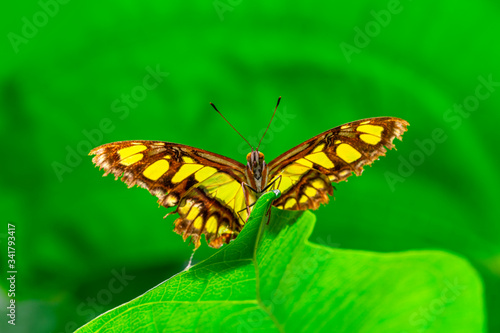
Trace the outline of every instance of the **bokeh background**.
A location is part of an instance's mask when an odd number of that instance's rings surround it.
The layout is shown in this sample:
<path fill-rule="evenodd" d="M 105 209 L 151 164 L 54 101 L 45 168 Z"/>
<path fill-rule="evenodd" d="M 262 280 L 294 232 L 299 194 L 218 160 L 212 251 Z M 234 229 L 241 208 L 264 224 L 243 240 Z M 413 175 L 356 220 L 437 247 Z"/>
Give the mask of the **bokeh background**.
<path fill-rule="evenodd" d="M 500 100 L 500 6 L 494 1 L 461 2 L 449 1 L 380 1 L 303 3 L 224 0 L 191 2 L 129 1 L 88 2 L 44 0 L 4 3 L 0 16 L 0 73 L 1 201 L 2 214 L 0 267 L 4 277 L 7 263 L 7 223 L 16 224 L 17 286 L 16 290 L 17 322 L 15 329 L 7 325 L 4 313 L 0 322 L 1 332 L 70 332 L 105 311 L 138 296 L 184 268 L 192 251 L 172 229 L 173 216 L 163 219 L 166 212 L 145 189 L 127 187 L 94 168 L 87 153 L 90 148 L 108 142 L 133 139 L 163 140 L 197 146 L 242 161 L 249 150 L 242 140 L 208 105 L 212 101 L 253 144 L 267 125 L 278 96 L 283 96 L 278 115 L 261 148 L 269 160 L 312 136 L 346 122 L 374 116 L 397 116 L 411 122 L 403 142 L 365 171 L 362 177 L 351 177 L 348 182 L 336 185 L 335 201 L 317 210 L 317 223 L 311 241 L 343 248 L 385 252 L 419 249 L 441 249 L 467 258 L 480 274 L 484 283 L 489 332 L 500 332 L 500 232 L 498 194 L 498 128 Z M 215 252 L 204 244 L 193 260 L 199 261 Z M 1 278 L 1 308 L 7 305 L 7 281 Z"/>

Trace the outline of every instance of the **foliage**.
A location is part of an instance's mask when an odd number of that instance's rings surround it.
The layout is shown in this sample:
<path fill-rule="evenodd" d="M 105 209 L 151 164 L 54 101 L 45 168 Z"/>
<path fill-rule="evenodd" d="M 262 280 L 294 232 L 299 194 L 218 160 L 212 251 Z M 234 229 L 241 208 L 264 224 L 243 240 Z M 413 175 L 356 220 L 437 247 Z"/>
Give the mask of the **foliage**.
<path fill-rule="evenodd" d="M 270 221 L 268 213 L 275 193 L 270 191 L 259 200 L 249 221 L 238 238 L 206 260 L 178 274 L 137 298 L 102 315 L 80 329 L 78 333 L 101 332 L 169 332 L 173 331 L 194 332 L 405 332 L 483 332 L 482 285 L 477 275 L 467 262 L 453 255 L 437 251 L 420 251 L 385 254 L 329 248 L 307 241 L 316 220 L 311 212 L 293 212 L 273 209 Z"/>

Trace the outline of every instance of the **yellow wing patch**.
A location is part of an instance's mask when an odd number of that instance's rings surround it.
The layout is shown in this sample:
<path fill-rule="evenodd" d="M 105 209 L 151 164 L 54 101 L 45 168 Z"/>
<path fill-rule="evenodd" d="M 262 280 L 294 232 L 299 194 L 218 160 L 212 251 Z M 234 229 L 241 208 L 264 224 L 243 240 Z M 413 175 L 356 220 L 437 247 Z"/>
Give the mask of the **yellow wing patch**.
<path fill-rule="evenodd" d="M 217 227 L 217 220 L 216 218 L 212 216 L 207 221 L 206 226 L 206 230 L 210 233 L 214 233 L 216 231 Z"/>
<path fill-rule="evenodd" d="M 334 167 L 334 163 L 328 157 L 325 153 L 321 151 L 322 152 L 318 152 L 305 156 L 305 160 L 306 159 L 314 163 L 327 169 L 330 169 Z"/>
<path fill-rule="evenodd" d="M 196 217 L 195 222 L 194 220 L 193 227 L 196 229 L 202 229 L 203 225 L 203 221 L 204 221 L 202 217 L 201 216 L 197 216 L 199 217 Z"/>
<path fill-rule="evenodd" d="M 200 208 L 194 205 L 192 205 L 190 210 L 187 216 L 188 221 L 189 220 L 193 220 L 198 217 L 200 213 Z"/>
<path fill-rule="evenodd" d="M 195 178 L 198 182 L 202 182 L 203 181 L 218 171 L 217 170 L 216 168 L 206 166 L 204 167 L 195 173 Z"/>
<path fill-rule="evenodd" d="M 130 156 L 147 149 L 147 147 L 143 145 L 135 145 L 117 151 L 119 155 L 121 160 L 125 159 Z"/>
<path fill-rule="evenodd" d="M 123 149 L 118 150 L 119 162 L 121 164 L 125 166 L 130 166 L 142 160 L 144 156 L 143 154 L 137 154 L 147 149 L 147 147 L 143 145 L 134 145 Z"/>
<path fill-rule="evenodd" d="M 307 196 L 312 197 L 313 197 L 317 194 L 317 190 L 314 188 L 310 186 L 306 186 L 304 192 Z"/>
<path fill-rule="evenodd" d="M 371 144 L 369 145 L 374 145 L 378 144 L 381 140 L 381 137 L 379 137 L 369 134 L 361 134 L 360 137 L 360 139 L 366 143 Z"/>
<path fill-rule="evenodd" d="M 154 181 L 156 181 L 157 180 L 167 172 L 169 168 L 169 163 L 166 159 L 162 159 L 155 162 L 150 165 L 143 171 L 143 175 L 148 178 Z"/>
<path fill-rule="evenodd" d="M 195 161 L 191 158 L 187 156 L 182 156 L 182 160 L 186 163 L 195 163 Z"/>
<path fill-rule="evenodd" d="M 339 157 L 343 160 L 348 163 L 351 163 L 357 160 L 362 156 L 361 153 L 354 148 L 350 145 L 345 143 L 342 143 L 337 147 L 336 152 Z"/>
<path fill-rule="evenodd" d="M 315 153 L 322 152 L 325 146 L 324 144 L 320 144 L 318 145 L 314 148 L 312 152 Z"/>
<path fill-rule="evenodd" d="M 296 164 L 307 167 L 308 168 L 312 168 L 313 164 L 314 163 L 309 160 L 304 159 L 306 158 L 302 158 L 298 160 L 297 159 Z"/>
<path fill-rule="evenodd" d="M 360 125 L 362 126 L 358 126 L 356 130 L 360 132 L 362 132 L 374 135 L 380 137 L 384 129 L 382 126 L 372 125 Z"/>
<path fill-rule="evenodd" d="M 129 166 L 134 164 L 141 160 L 143 158 L 143 154 L 136 154 L 125 158 L 120 161 L 120 165 L 121 164 L 125 166 Z"/>
<path fill-rule="evenodd" d="M 181 182 L 190 176 L 194 173 L 204 167 L 202 166 L 204 165 L 196 164 L 183 164 L 177 172 L 176 172 L 171 181 L 175 184 Z"/>
<path fill-rule="evenodd" d="M 289 209 L 293 207 L 297 204 L 297 202 L 295 198 L 289 198 L 286 202 L 286 204 L 284 206 L 285 209 Z"/>

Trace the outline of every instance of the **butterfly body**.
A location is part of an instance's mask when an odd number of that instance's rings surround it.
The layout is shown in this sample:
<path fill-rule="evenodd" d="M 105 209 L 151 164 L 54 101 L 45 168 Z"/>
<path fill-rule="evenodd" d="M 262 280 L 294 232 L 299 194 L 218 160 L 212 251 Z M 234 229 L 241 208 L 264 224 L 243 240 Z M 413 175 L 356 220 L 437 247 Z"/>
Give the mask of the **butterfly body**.
<path fill-rule="evenodd" d="M 266 187 L 268 183 L 268 170 L 267 165 L 264 158 L 264 154 L 256 150 L 251 151 L 247 156 L 246 177 L 248 184 L 255 192 L 260 194 Z"/>
<path fill-rule="evenodd" d="M 267 164 L 263 153 L 254 149 L 247 155 L 246 165 L 223 156 L 200 149 L 180 144 L 158 141 L 126 141 L 109 143 L 96 148 L 90 152 L 96 165 L 105 170 L 105 175 L 112 173 L 130 187 L 135 185 L 148 189 L 150 193 L 158 197 L 158 203 L 166 208 L 177 207 L 170 214 L 180 214 L 175 221 L 175 231 L 185 238 L 190 237 L 196 248 L 200 245 L 200 238 L 203 233 L 210 246 L 217 248 L 237 236 L 247 220 L 255 202 L 261 194 L 273 188 L 279 189 L 283 195 L 272 204 L 280 209 L 295 210 L 317 209 L 322 204 L 326 204 L 333 193 L 332 182 L 344 181 L 352 174 L 360 175 L 365 167 L 394 147 L 392 142 L 395 137 L 400 139 L 408 124 L 405 120 L 392 117 L 380 117 L 360 120 L 336 127 L 310 139 L 282 154 Z"/>

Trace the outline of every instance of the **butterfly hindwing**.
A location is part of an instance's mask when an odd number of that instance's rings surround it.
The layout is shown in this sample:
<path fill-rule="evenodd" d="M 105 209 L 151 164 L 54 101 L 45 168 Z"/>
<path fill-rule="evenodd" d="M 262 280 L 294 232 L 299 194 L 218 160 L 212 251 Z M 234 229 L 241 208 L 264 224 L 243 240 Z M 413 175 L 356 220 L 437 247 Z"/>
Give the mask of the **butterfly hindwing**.
<path fill-rule="evenodd" d="M 365 165 L 369 165 L 381 156 L 385 156 L 386 147 L 391 150 L 394 146 L 392 142 L 395 137 L 401 140 L 401 136 L 406 130 L 408 123 L 404 120 L 392 117 L 380 117 L 360 120 L 337 127 L 318 135 L 288 151 L 271 161 L 269 165 L 271 181 L 276 181 L 277 188 L 282 192 L 282 196 L 273 204 L 282 209 L 297 210 L 316 209 L 322 203 L 327 203 L 329 199 L 328 195 L 333 195 L 333 188 L 331 182 L 338 182 L 346 180 L 353 173 L 360 175 Z"/>
<path fill-rule="evenodd" d="M 236 180 L 224 172 L 217 172 L 206 179 L 190 188 L 183 196 L 177 208 L 173 213 L 179 213 L 179 217 L 175 222 L 175 231 L 186 239 L 189 235 L 197 248 L 200 243 L 200 235 L 204 233 L 208 242 L 211 247 L 218 248 L 223 244 L 228 242 L 239 234 L 249 216 L 246 209 L 247 205 L 244 195 L 241 183 Z M 248 193 L 247 201 L 249 205 L 253 204 L 256 200 L 254 193 Z"/>
<path fill-rule="evenodd" d="M 201 234 L 206 234 L 207 241 L 211 246 L 219 247 L 237 235 L 243 226 L 237 212 L 242 206 L 246 208 L 245 199 L 242 194 L 241 185 L 245 178 L 243 164 L 225 157 L 199 149 L 183 145 L 157 141 L 123 141 L 103 145 L 92 150 L 89 155 L 95 155 L 93 161 L 96 165 L 105 170 L 105 175 L 111 173 L 131 187 L 135 185 L 145 188 L 152 194 L 158 197 L 158 203 L 165 207 L 179 206 L 172 213 L 179 213 L 179 217 L 175 222 L 175 231 L 185 238 L 191 236 L 195 246 L 199 247 Z"/>

